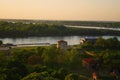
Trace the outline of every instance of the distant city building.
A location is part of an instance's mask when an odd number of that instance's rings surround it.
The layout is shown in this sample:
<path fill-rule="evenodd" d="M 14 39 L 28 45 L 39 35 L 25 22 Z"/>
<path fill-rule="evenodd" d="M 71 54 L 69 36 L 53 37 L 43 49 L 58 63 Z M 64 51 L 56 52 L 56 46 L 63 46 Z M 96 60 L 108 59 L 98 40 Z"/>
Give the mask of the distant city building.
<path fill-rule="evenodd" d="M 57 42 L 57 47 L 58 49 L 62 49 L 66 50 L 67 48 L 67 41 L 61 40 Z"/>
<path fill-rule="evenodd" d="M 80 40 L 80 44 L 84 44 L 85 42 L 89 41 L 93 42 L 91 43 L 94 44 L 98 38 L 90 37 L 91 38 L 87 37 L 85 38 L 81 38 Z"/>

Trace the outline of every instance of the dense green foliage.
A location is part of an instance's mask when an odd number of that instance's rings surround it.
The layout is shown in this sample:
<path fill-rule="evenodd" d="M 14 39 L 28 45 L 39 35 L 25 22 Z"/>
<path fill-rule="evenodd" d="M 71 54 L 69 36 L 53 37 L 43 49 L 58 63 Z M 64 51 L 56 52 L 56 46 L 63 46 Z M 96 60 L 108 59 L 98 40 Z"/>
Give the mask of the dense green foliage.
<path fill-rule="evenodd" d="M 120 35 L 120 31 L 105 30 L 89 29 L 87 29 L 73 28 L 62 26 L 64 25 L 45 24 L 36 24 L 30 23 L 28 24 L 19 22 L 15 23 L 9 22 L 5 22 L 1 21 L 0 24 L 0 37 L 22 37 L 37 36 L 64 36 L 79 35 L 89 35 L 93 36 L 104 35 Z"/>
<path fill-rule="evenodd" d="M 89 80 L 90 77 L 91 79 L 91 71 L 89 68 L 83 67 L 82 62 L 83 59 L 88 58 L 93 58 L 98 61 L 99 65 L 96 65 L 97 67 L 98 68 L 94 67 L 94 69 L 95 71 L 100 73 L 99 75 L 100 80 L 110 80 L 111 78 L 109 74 L 109 71 L 113 68 L 115 68 L 120 69 L 120 58 L 119 60 L 120 55 L 120 51 L 118 45 L 119 43 L 120 45 L 120 41 L 117 40 L 117 38 L 108 39 L 106 40 L 100 37 L 95 43 L 94 46 L 92 46 L 90 42 L 86 42 L 85 44 L 81 45 L 74 46 L 70 46 L 69 45 L 68 50 L 65 50 L 57 49 L 55 45 L 53 45 L 46 47 L 42 47 L 24 48 L 12 48 L 11 51 L 11 55 L 9 58 L 4 52 L 0 52 L 0 80 Z M 94 56 L 89 55 L 85 52 L 86 50 L 93 51 L 97 54 Z M 87 46 L 85 45 L 89 45 L 89 47 Z M 95 50 L 94 48 L 95 46 L 96 48 Z M 93 48 L 89 48 L 91 47 L 93 47 Z M 116 66 L 117 64 L 117 68 Z"/>

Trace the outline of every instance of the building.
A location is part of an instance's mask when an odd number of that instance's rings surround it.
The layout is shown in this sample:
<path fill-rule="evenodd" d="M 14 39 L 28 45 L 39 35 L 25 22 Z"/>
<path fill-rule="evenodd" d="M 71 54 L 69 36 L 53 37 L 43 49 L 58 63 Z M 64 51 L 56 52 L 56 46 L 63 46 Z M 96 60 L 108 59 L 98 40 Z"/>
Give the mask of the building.
<path fill-rule="evenodd" d="M 85 38 L 81 38 L 80 40 L 80 44 L 83 44 L 88 41 L 91 41 L 93 45 L 97 40 L 98 38 L 91 37 L 87 37 Z"/>
<path fill-rule="evenodd" d="M 58 49 L 62 49 L 66 50 L 67 48 L 67 41 L 61 40 L 59 41 L 57 41 L 57 47 Z"/>

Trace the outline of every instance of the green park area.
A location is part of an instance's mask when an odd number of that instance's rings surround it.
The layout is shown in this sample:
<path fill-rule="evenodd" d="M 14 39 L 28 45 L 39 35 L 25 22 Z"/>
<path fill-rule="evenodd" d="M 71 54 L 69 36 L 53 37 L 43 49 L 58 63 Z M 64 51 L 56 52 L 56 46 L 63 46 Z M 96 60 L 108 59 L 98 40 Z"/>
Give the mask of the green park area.
<path fill-rule="evenodd" d="M 93 43 L 91 41 L 87 41 L 83 44 L 81 45 L 67 46 L 67 49 L 60 49 L 56 47 L 56 45 L 35 47 L 29 47 L 11 48 L 10 51 L 9 57 L 6 52 L 0 52 L 0 80 L 93 80 L 94 77 L 92 76 L 96 76 L 98 78 L 95 80 L 115 80 L 113 79 L 119 80 L 120 72 L 120 40 L 119 42 L 117 38 L 114 38 L 104 39 L 100 37 L 95 41 L 97 42 Z"/>

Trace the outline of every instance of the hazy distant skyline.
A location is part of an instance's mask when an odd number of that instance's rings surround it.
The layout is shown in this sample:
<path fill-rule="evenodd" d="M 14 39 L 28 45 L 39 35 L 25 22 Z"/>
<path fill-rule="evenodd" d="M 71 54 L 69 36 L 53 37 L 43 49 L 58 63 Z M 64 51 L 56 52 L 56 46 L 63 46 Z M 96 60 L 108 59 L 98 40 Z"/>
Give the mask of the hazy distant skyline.
<path fill-rule="evenodd" d="M 0 19 L 31 19 L 48 20 L 89 20 L 106 21 L 120 21 L 120 0 L 0 0 Z"/>

